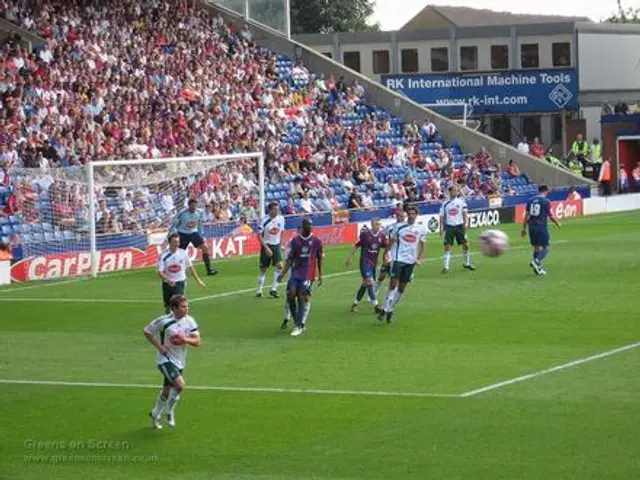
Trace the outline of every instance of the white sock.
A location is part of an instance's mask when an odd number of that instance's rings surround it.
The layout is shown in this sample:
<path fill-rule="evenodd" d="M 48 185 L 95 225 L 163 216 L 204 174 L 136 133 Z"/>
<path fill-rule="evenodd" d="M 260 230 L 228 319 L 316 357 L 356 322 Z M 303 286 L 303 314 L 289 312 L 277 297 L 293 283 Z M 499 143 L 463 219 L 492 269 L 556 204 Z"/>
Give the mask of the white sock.
<path fill-rule="evenodd" d="M 288 300 L 285 295 L 284 310 L 284 318 L 287 320 L 291 320 L 291 314 L 288 302 Z"/>
<path fill-rule="evenodd" d="M 258 276 L 258 292 L 261 292 L 264 286 L 265 280 L 266 275 L 262 273 L 261 272 Z"/>
<path fill-rule="evenodd" d="M 374 286 L 374 290 L 376 297 L 377 298 L 379 291 L 381 287 L 384 282 L 379 280 L 377 281 L 376 281 Z"/>
<path fill-rule="evenodd" d="M 444 267 L 445 269 L 449 269 L 450 267 L 451 256 L 451 252 L 450 251 L 446 251 L 444 254 Z"/>
<path fill-rule="evenodd" d="M 309 315 L 311 307 L 311 305 L 310 301 L 304 305 L 303 320 L 303 324 L 306 324 L 307 319 Z"/>
<path fill-rule="evenodd" d="M 280 273 L 280 271 L 274 269 L 272 282 L 271 291 L 273 291 L 277 290 L 278 284 L 278 277 Z"/>
<path fill-rule="evenodd" d="M 156 402 L 152 410 L 152 414 L 154 418 L 159 418 L 162 414 L 166 406 L 167 400 L 162 394 L 162 390 L 161 390 L 156 400 Z"/>
<path fill-rule="evenodd" d="M 465 250 L 467 251 L 463 251 L 463 255 L 464 263 L 465 266 L 469 266 L 471 264 L 470 259 L 470 254 L 469 250 Z"/>
<path fill-rule="evenodd" d="M 396 289 L 387 291 L 387 293 L 385 297 L 385 308 L 384 308 L 386 312 L 391 312 L 393 311 L 394 299 L 397 291 L 397 287 Z"/>
<path fill-rule="evenodd" d="M 398 303 L 399 302 L 402 295 L 402 293 L 398 290 L 397 289 L 393 302 L 392 308 L 393 310 Z"/>
<path fill-rule="evenodd" d="M 167 403 L 167 413 L 173 414 L 175 409 L 176 404 L 177 404 L 180 397 L 180 395 L 178 391 L 173 388 L 170 390 L 169 397 Z"/>

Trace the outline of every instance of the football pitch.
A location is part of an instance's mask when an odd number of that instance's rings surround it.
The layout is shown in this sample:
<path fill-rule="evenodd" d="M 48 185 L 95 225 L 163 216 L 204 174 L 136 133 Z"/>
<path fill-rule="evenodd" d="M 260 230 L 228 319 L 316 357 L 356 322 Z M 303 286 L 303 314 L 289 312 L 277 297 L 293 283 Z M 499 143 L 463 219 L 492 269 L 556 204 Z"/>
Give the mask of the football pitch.
<path fill-rule="evenodd" d="M 218 261 L 221 275 L 205 279 L 209 288 L 202 293 L 192 281 L 188 288 L 191 313 L 200 324 L 203 347 L 190 349 L 185 376 L 187 386 L 176 409 L 176 429 L 151 430 L 148 415 L 161 384 L 153 347 L 143 338 L 142 326 L 162 312 L 160 283 L 152 269 L 106 274 L 97 279 L 14 285 L 0 289 L 0 409 L 2 416 L 0 479 L 378 479 L 621 479 L 638 479 L 640 432 L 640 212 L 566 219 L 563 230 L 552 229 L 552 250 L 545 263 L 547 277 L 535 277 L 528 266 L 531 251 L 515 225 L 501 226 L 511 237 L 511 250 L 494 260 L 473 253 L 476 272 L 463 271 L 460 255 L 453 258 L 450 275 L 441 275 L 441 238 L 428 236 L 426 258 L 397 307 L 392 325 L 378 325 L 370 305 L 363 300 L 358 314 L 348 312 L 360 280 L 358 273 L 343 266 L 349 246 L 326 248 L 324 285 L 315 288 L 307 331 L 298 339 L 282 333 L 283 299 L 255 298 L 257 257 Z M 469 234 L 474 241 L 481 231 L 473 229 Z"/>

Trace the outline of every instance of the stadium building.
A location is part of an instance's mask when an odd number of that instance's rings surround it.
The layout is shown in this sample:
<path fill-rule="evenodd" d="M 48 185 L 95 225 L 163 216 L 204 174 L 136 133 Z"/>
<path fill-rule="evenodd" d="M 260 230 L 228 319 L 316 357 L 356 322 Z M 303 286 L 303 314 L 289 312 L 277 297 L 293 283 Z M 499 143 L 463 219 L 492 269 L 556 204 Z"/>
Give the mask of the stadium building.
<path fill-rule="evenodd" d="M 602 105 L 621 102 L 632 106 L 640 101 L 640 27 L 636 25 L 596 24 L 586 18 L 514 14 L 461 7 L 428 6 L 398 31 L 297 36 L 297 40 L 419 103 L 450 117 L 463 118 L 466 103 L 467 114 L 482 131 L 508 144 L 516 145 L 525 135 L 529 141 L 538 136 L 546 146 L 555 146 L 554 151 L 568 151 L 578 132 L 590 140 L 608 137 L 601 132 Z M 605 142 L 605 152 L 615 157 L 615 144 Z M 605 123 L 620 121 L 610 117 Z"/>

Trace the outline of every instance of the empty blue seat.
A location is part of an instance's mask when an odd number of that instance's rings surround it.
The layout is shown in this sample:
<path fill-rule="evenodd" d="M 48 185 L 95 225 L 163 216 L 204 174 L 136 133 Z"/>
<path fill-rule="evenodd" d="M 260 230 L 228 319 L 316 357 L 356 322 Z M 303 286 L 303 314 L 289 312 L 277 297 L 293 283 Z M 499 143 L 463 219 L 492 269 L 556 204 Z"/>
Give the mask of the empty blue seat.
<path fill-rule="evenodd" d="M 5 236 L 10 236 L 13 232 L 13 230 L 11 226 L 6 224 L 4 225 L 2 225 L 1 230 L 2 235 Z"/>

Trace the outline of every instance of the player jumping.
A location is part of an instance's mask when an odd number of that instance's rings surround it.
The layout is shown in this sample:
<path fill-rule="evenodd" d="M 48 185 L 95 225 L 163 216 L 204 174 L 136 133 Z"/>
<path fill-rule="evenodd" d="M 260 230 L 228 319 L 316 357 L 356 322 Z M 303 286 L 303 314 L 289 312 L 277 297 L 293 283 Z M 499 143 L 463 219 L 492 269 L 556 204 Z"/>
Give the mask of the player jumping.
<path fill-rule="evenodd" d="M 188 299 L 183 295 L 174 295 L 170 301 L 171 312 L 152 321 L 144 327 L 144 334 L 148 341 L 158 350 L 157 365 L 164 378 L 163 387 L 150 414 L 153 428 L 162 429 L 160 421 L 162 414 L 166 412 L 166 422 L 170 427 L 175 427 L 175 407 L 184 388 L 185 384 L 182 373 L 186 363 L 186 349 L 187 345 L 198 347 L 202 344 L 197 324 L 194 318 L 188 315 Z"/>
<path fill-rule="evenodd" d="M 452 185 L 449 189 L 450 199 L 442 204 L 440 212 L 440 226 L 439 233 L 441 237 L 444 232 L 444 265 L 442 271 L 443 275 L 449 273 L 451 257 L 451 251 L 454 241 L 460 246 L 462 246 L 463 254 L 463 268 L 470 270 L 475 270 L 475 268 L 471 263 L 470 259 L 469 244 L 466 233 L 465 228 L 468 223 L 468 210 L 466 202 L 460 195 L 460 191 L 458 185 Z"/>
<path fill-rule="evenodd" d="M 271 202 L 268 207 L 268 215 L 262 218 L 258 227 L 258 237 L 260 242 L 261 248 L 259 264 L 258 287 L 256 294 L 257 297 L 262 297 L 262 290 L 264 286 L 267 269 L 272 265 L 275 267 L 273 276 L 273 280 L 269 294 L 274 298 L 278 298 L 277 285 L 278 287 L 278 276 L 283 267 L 281 245 L 281 241 L 282 233 L 285 227 L 285 218 L 279 214 L 279 204 L 276 202 Z"/>
<path fill-rule="evenodd" d="M 542 267 L 542 263 L 548 254 L 550 242 L 550 234 L 548 228 L 548 219 L 560 229 L 561 225 L 552 212 L 550 201 L 547 199 L 548 189 L 547 185 L 540 185 L 538 191 L 538 195 L 529 200 L 526 207 L 525 217 L 523 222 L 522 237 L 526 236 L 528 227 L 531 246 L 533 247 L 533 258 L 529 265 L 533 270 L 536 275 L 546 275 L 546 271 Z"/>
<path fill-rule="evenodd" d="M 287 272 L 292 269 L 290 278 L 287 285 L 287 297 L 291 313 L 295 320 L 295 327 L 291 334 L 293 336 L 299 336 L 304 332 L 313 282 L 316 280 L 316 267 L 318 286 L 322 284 L 323 249 L 322 241 L 312 235 L 312 221 L 306 218 L 301 221 L 301 233 L 291 240 L 290 249 L 283 270 L 279 273 L 278 281 L 280 282 Z"/>
<path fill-rule="evenodd" d="M 196 248 L 201 250 L 203 261 L 208 275 L 211 276 L 219 272 L 211 266 L 210 258 L 205 241 L 203 237 L 203 223 L 205 222 L 206 216 L 204 212 L 197 208 L 197 201 L 191 198 L 188 202 L 188 207 L 179 212 L 169 230 L 169 234 L 177 231 L 179 235 L 179 249 L 186 249 L 190 243 Z"/>
<path fill-rule="evenodd" d="M 371 222 L 371 228 L 364 227 L 361 231 L 358 240 L 351 250 L 346 259 L 345 263 L 347 268 L 349 268 L 353 256 L 359 248 L 360 250 L 360 270 L 362 282 L 356 294 L 351 308 L 351 312 L 356 313 L 358 309 L 358 305 L 366 293 L 368 293 L 369 299 L 375 308 L 378 304 L 375 291 L 374 283 L 376 276 L 377 265 L 380 250 L 384 248 L 384 256 L 386 256 L 388 251 L 388 241 L 386 235 L 381 229 L 381 220 L 375 217 Z"/>
<path fill-rule="evenodd" d="M 393 253 L 392 257 L 391 276 L 389 288 L 385 298 L 384 308 L 377 307 L 376 311 L 379 321 L 383 322 L 385 315 L 387 323 L 391 323 L 395 306 L 399 301 L 408 284 L 412 280 L 414 267 L 420 265 L 424 250 L 426 238 L 426 230 L 416 222 L 419 213 L 416 207 L 410 205 L 407 209 L 407 222 L 397 224 L 392 230 L 389 241 Z"/>
<path fill-rule="evenodd" d="M 377 299 L 380 289 L 390 272 L 392 260 L 392 252 L 390 246 L 383 259 L 383 264 L 380 269 L 378 278 L 375 285 L 375 293 Z M 395 215 L 396 222 L 385 227 L 385 235 L 388 241 L 393 229 L 397 224 L 405 221 L 406 215 L 404 209 L 400 208 L 396 210 Z"/>

